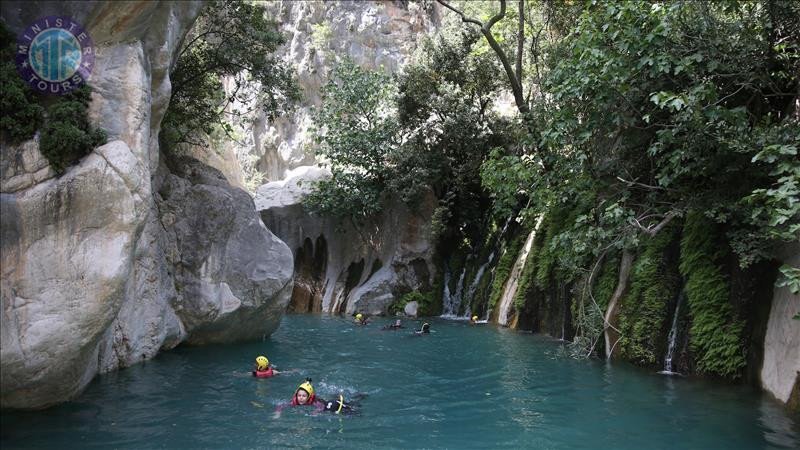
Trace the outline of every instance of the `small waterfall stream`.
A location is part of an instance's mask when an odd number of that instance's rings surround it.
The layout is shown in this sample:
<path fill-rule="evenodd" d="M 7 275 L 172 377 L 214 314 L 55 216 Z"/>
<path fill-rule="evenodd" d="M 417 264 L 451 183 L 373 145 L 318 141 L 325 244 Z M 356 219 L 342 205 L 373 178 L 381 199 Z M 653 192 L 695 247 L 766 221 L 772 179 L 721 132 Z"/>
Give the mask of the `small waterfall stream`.
<path fill-rule="evenodd" d="M 494 250 L 489 256 L 487 260 L 480 266 L 474 278 L 467 291 L 465 298 L 464 298 L 467 302 L 464 313 L 462 317 L 469 318 L 471 315 L 471 310 L 470 305 L 471 305 L 478 287 L 482 279 L 486 269 L 493 261 L 495 254 Z"/>
<path fill-rule="evenodd" d="M 668 347 L 664 362 L 664 370 L 658 373 L 668 375 L 679 375 L 679 373 L 674 371 L 673 358 L 674 358 L 678 339 L 678 332 L 680 308 L 685 296 L 684 290 L 681 290 L 677 300 L 670 331 L 668 335 Z"/>
<path fill-rule="evenodd" d="M 445 264 L 443 299 L 443 306 L 442 313 L 440 317 L 448 319 L 464 319 L 468 320 L 471 316 L 471 304 L 482 279 L 488 267 L 492 264 L 497 253 L 497 248 L 508 228 L 513 217 L 507 219 L 497 237 L 494 245 L 495 249 L 491 252 L 487 259 L 478 269 L 465 294 L 464 287 L 465 278 L 469 261 L 475 257 L 477 252 L 472 254 L 468 257 L 457 283 L 455 292 L 451 293 L 449 285 L 450 284 L 451 274 L 449 265 Z M 459 312 L 461 305 L 465 300 L 467 302 L 463 314 L 459 316 Z"/>
<path fill-rule="evenodd" d="M 446 318 L 457 318 L 459 309 L 463 299 L 463 292 L 464 280 L 466 273 L 467 264 L 464 264 L 464 267 L 457 282 L 455 292 L 451 294 L 449 287 L 450 278 L 451 274 L 448 266 L 446 265 L 445 271 L 443 299 L 443 308 L 441 317 Z"/>
<path fill-rule="evenodd" d="M 537 222 L 537 226 L 530 232 L 522 249 L 515 262 L 510 275 L 507 281 L 502 295 L 500 301 L 498 320 L 498 324 L 508 327 L 508 314 L 514 297 L 517 291 L 520 276 L 524 268 L 529 253 L 531 249 L 539 222 Z"/>

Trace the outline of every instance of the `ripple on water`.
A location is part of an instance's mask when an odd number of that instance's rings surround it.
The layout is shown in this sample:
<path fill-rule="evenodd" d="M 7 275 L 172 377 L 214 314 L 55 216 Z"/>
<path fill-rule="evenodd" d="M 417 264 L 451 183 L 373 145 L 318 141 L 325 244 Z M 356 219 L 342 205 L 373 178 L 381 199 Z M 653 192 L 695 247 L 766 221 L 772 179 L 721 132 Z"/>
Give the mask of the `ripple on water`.
<path fill-rule="evenodd" d="M 431 320 L 433 334 L 420 337 L 411 334 L 423 321 L 405 320 L 406 331 L 381 331 L 382 320 L 361 327 L 341 318 L 306 315 L 287 316 L 276 334 L 266 341 L 224 346 L 179 348 L 132 368 L 96 378 L 79 399 L 41 413 L 3 413 L 2 448 L 189 448 L 481 448 L 614 449 L 731 448 L 762 449 L 798 447 L 798 420 L 772 401 L 745 387 L 720 385 L 686 378 L 672 379 L 624 364 L 572 360 L 560 342 L 490 326 L 474 327 L 462 322 Z M 287 408 L 279 418 L 274 417 L 275 408 L 289 401 L 295 389 L 307 376 L 313 379 L 319 397 L 330 398 L 342 391 L 347 399 L 364 392 L 359 416 L 314 415 L 306 408 Z M 264 354 L 281 370 L 295 370 L 269 379 L 254 379 L 249 372 L 256 355 Z"/>

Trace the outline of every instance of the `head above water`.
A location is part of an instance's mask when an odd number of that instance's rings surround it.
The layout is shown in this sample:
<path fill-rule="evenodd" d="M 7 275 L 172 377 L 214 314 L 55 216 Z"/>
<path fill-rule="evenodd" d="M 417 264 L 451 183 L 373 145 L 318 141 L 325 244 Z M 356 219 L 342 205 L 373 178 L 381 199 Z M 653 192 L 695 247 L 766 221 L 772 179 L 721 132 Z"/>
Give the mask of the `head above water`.
<path fill-rule="evenodd" d="M 361 321 L 363 319 L 363 315 L 361 313 L 357 313 L 359 314 L 356 314 L 355 319 L 359 321 Z"/>
<path fill-rule="evenodd" d="M 478 317 L 479 316 L 476 315 L 472 316 L 472 321 L 478 321 Z"/>
<path fill-rule="evenodd" d="M 265 370 L 267 369 L 269 364 L 269 360 L 264 356 L 258 356 L 256 359 L 256 363 L 258 371 L 259 370 Z"/>
<path fill-rule="evenodd" d="M 395 322 L 395 326 L 401 326 L 401 319 L 397 319 Z"/>
<path fill-rule="evenodd" d="M 315 391 L 311 383 L 311 379 L 307 378 L 304 382 L 299 385 L 294 394 L 293 399 L 293 404 L 304 405 L 313 402 L 315 395 Z"/>
<path fill-rule="evenodd" d="M 430 324 L 428 323 L 423 323 L 422 328 L 422 332 L 424 333 L 428 333 L 430 330 Z"/>

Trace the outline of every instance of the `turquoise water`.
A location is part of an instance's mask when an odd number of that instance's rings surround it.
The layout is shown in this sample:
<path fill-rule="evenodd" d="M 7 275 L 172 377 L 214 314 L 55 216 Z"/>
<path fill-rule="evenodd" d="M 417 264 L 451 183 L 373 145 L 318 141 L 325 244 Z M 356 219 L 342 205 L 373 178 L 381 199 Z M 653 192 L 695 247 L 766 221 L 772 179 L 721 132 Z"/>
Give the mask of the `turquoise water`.
<path fill-rule="evenodd" d="M 96 378 L 77 400 L 39 413 L 3 413 L 0 444 L 3 449 L 22 448 L 450 448 L 620 449 L 759 449 L 800 447 L 800 418 L 788 416 L 781 406 L 748 387 L 716 384 L 700 380 L 667 377 L 627 365 L 574 360 L 566 356 L 560 343 L 544 337 L 522 334 L 488 325 L 472 326 L 462 322 L 432 321 L 432 335 L 415 337 L 409 331 L 379 331 L 386 319 L 359 328 L 343 318 L 309 315 L 287 316 L 274 336 L 266 342 L 198 348 L 178 348 L 146 363 Z M 312 415 L 307 408 L 287 408 L 279 418 L 273 417 L 276 406 L 290 399 L 295 387 L 306 377 L 312 378 L 319 395 L 327 399 L 342 390 L 347 395 L 366 393 L 359 416 Z M 248 374 L 254 357 L 263 353 L 279 368 L 298 370 L 269 379 L 255 379 Z"/>

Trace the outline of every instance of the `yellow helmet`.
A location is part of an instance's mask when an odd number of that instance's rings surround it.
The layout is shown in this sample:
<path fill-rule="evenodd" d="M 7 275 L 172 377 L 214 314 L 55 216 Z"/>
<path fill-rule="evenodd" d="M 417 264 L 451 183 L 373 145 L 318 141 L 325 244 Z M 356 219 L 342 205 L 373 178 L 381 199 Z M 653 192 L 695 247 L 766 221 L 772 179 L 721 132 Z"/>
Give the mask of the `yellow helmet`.
<path fill-rule="evenodd" d="M 313 397 L 315 393 L 314 389 L 310 382 L 310 379 L 308 379 L 301 384 L 300 384 L 296 391 L 296 392 L 301 389 L 305 391 L 309 394 L 310 397 Z"/>
<path fill-rule="evenodd" d="M 260 370 L 264 370 L 268 368 L 269 363 L 268 359 L 264 356 L 258 356 L 256 359 L 257 368 Z"/>
<path fill-rule="evenodd" d="M 360 320 L 364 317 L 363 316 L 361 313 L 357 313 L 359 314 L 356 314 L 355 318 L 357 319 L 355 320 Z"/>
<path fill-rule="evenodd" d="M 472 320 L 475 321 L 479 320 L 478 319 L 478 317 L 479 316 L 476 315 L 472 316 Z"/>

